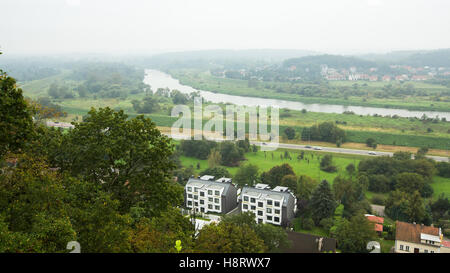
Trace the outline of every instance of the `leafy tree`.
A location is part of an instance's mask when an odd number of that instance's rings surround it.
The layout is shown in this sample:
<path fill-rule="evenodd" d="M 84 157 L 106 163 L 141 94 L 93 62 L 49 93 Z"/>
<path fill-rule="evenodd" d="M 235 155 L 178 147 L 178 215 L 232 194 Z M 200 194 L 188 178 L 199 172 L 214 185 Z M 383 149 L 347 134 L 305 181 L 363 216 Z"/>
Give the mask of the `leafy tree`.
<path fill-rule="evenodd" d="M 221 164 L 227 166 L 238 166 L 240 162 L 241 161 L 245 159 L 244 156 L 244 149 L 243 149 L 239 147 L 234 143 L 230 141 L 225 141 L 220 144 L 220 153 L 222 156 Z"/>
<path fill-rule="evenodd" d="M 328 155 L 328 154 L 324 156 L 323 156 L 320 162 L 320 168 L 322 171 L 329 172 L 336 172 L 337 170 L 336 166 L 333 165 L 332 159 L 332 155 Z"/>
<path fill-rule="evenodd" d="M 399 160 L 407 160 L 411 159 L 411 154 L 410 152 L 406 152 L 398 151 L 393 154 L 393 158 Z"/>
<path fill-rule="evenodd" d="M 251 164 L 246 164 L 242 166 L 240 166 L 235 175 L 233 181 L 239 185 L 242 186 L 247 185 L 252 186 L 259 181 L 259 170 L 258 166 Z"/>
<path fill-rule="evenodd" d="M 353 175 L 356 170 L 355 165 L 352 163 L 351 163 L 347 165 L 346 170 L 351 176 Z"/>
<path fill-rule="evenodd" d="M 50 160 L 63 171 L 67 171 L 73 176 L 79 176 L 88 181 L 100 185 L 105 192 L 111 193 L 113 198 L 120 200 L 121 211 L 128 211 L 131 206 L 142 200 L 146 200 L 147 209 L 157 215 L 161 211 L 165 210 L 168 206 L 182 204 L 182 188 L 171 182 L 171 172 L 175 166 L 171 158 L 173 147 L 169 138 L 162 134 L 151 120 L 142 116 L 130 119 L 121 111 L 117 112 L 107 108 L 97 110 L 92 109 L 81 123 L 75 123 L 75 128 L 67 133 L 62 139 L 60 145 L 53 148 L 62 151 L 64 155 L 58 155 L 58 151 L 52 151 L 50 155 L 59 157 Z"/>
<path fill-rule="evenodd" d="M 294 129 L 290 127 L 287 127 L 284 131 L 285 134 L 289 140 L 291 140 L 295 138 L 295 134 L 296 134 Z"/>
<path fill-rule="evenodd" d="M 230 178 L 231 176 L 231 175 L 226 168 L 222 167 L 213 167 L 215 168 L 210 168 L 206 169 L 199 174 L 202 175 L 211 175 L 217 178 L 220 178 L 225 177 Z"/>
<path fill-rule="evenodd" d="M 202 228 L 198 235 L 195 245 L 194 252 L 205 253 L 264 253 L 267 249 L 263 240 L 259 238 L 255 231 L 254 231 L 247 225 L 237 225 L 233 223 L 221 222 L 218 224 L 213 223 Z"/>
<path fill-rule="evenodd" d="M 309 200 L 314 190 L 318 185 L 319 183 L 315 180 L 310 177 L 305 175 L 301 175 L 298 180 L 296 189 L 296 194 L 298 199 L 307 200 Z"/>
<path fill-rule="evenodd" d="M 160 214 L 162 216 L 151 218 L 151 219 L 144 217 L 137 222 L 136 227 L 133 231 L 131 237 L 131 245 L 133 252 L 138 253 L 142 252 L 145 253 L 153 252 L 160 253 L 173 253 L 177 252 L 174 246 L 175 240 L 181 240 L 183 247 L 181 252 L 191 252 L 193 247 L 192 235 L 194 234 L 194 227 L 188 218 L 182 216 L 176 208 L 172 208 Z"/>
<path fill-rule="evenodd" d="M 209 156 L 208 157 L 208 164 L 209 168 L 213 168 L 220 165 L 222 156 L 221 155 L 219 151 L 215 149 L 212 149 Z"/>
<path fill-rule="evenodd" d="M 316 225 L 319 224 L 321 220 L 332 216 L 334 212 L 336 207 L 336 203 L 333 196 L 329 183 L 324 179 L 314 191 L 311 196 L 310 205 L 312 213 L 312 217 Z"/>
<path fill-rule="evenodd" d="M 263 240 L 268 252 L 277 252 L 290 246 L 290 242 L 288 239 L 286 231 L 282 228 L 269 224 L 262 224 L 256 223 L 255 219 L 255 215 L 251 212 L 247 212 L 234 215 L 227 215 L 222 218 L 222 222 L 229 224 L 234 224 L 240 226 L 247 226 L 251 228 L 257 235 L 257 236 Z"/>
<path fill-rule="evenodd" d="M 425 181 L 424 181 L 423 177 L 415 173 L 409 173 L 405 172 L 397 175 L 395 179 L 396 181 L 396 189 L 411 194 L 415 191 L 417 191 L 421 192 L 425 185 Z"/>
<path fill-rule="evenodd" d="M 267 184 L 273 188 L 280 185 L 283 178 L 287 175 L 295 175 L 295 174 L 292 168 L 289 164 L 286 163 L 272 168 L 267 172 L 262 172 L 261 177 L 262 182 Z"/>
<path fill-rule="evenodd" d="M 281 182 L 281 186 L 283 186 L 288 187 L 294 194 L 297 190 L 297 177 L 294 175 L 286 175 L 282 178 Z"/>
<path fill-rule="evenodd" d="M 374 230 L 374 224 L 368 221 L 362 213 L 352 217 L 350 220 L 343 218 L 337 227 L 336 232 L 336 237 L 339 249 L 344 253 L 368 253 L 367 246 L 368 242 L 376 239 L 376 234 Z"/>
<path fill-rule="evenodd" d="M 8 151 L 13 152 L 19 151 L 29 141 L 33 134 L 33 123 L 30 109 L 23 97 L 22 89 L 16 87 L 16 83 L 15 79 L 8 76 L 0 70 L 0 148 L 0 158 L 2 158 Z"/>

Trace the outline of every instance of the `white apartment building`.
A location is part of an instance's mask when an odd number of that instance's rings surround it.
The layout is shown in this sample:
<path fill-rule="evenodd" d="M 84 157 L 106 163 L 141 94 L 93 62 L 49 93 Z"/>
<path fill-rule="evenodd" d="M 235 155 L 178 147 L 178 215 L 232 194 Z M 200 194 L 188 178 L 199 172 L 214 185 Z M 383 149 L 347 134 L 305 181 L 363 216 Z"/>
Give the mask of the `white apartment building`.
<path fill-rule="evenodd" d="M 197 212 L 201 212 L 206 213 L 210 212 L 219 213 L 226 213 L 233 209 L 237 206 L 237 191 L 230 178 L 221 178 L 215 181 L 213 176 L 206 175 L 198 178 L 190 178 L 185 187 L 185 204 L 187 208 L 193 209 Z"/>
<path fill-rule="evenodd" d="M 278 186 L 271 190 L 267 184 L 258 184 L 253 187 L 243 187 L 239 198 L 242 212 L 252 211 L 255 215 L 255 220 L 259 223 L 270 223 L 276 225 L 281 225 L 286 226 L 294 218 L 296 210 L 296 198 L 293 193 L 291 193 L 287 187 Z"/>

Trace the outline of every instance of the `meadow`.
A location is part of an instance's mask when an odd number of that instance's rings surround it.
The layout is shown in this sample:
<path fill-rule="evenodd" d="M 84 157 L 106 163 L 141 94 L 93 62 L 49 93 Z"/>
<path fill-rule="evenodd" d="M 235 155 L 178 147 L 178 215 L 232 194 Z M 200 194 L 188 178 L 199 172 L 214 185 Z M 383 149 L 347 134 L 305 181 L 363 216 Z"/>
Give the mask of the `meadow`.
<path fill-rule="evenodd" d="M 275 166 L 287 163 L 292 167 L 297 176 L 306 175 L 316 180 L 320 181 L 325 179 L 332 185 L 334 178 L 340 175 L 348 178 L 350 175 L 345 169 L 348 164 L 353 164 L 357 167 L 359 163 L 362 159 L 367 158 L 366 156 L 349 155 L 311 151 L 305 151 L 304 156 L 304 160 L 298 160 L 297 157 L 301 151 L 282 149 L 278 149 L 277 151 L 264 153 L 263 151 L 253 152 L 249 152 L 245 154 L 246 161 L 241 164 L 252 164 L 258 166 L 260 172 L 268 171 Z M 436 199 L 443 192 L 445 196 L 450 197 L 450 178 L 435 176 L 431 185 L 434 191 L 432 199 Z M 192 166 L 197 175 L 209 167 L 207 160 L 201 160 L 191 157 L 179 156 L 183 166 L 187 167 Z M 329 154 L 333 156 L 333 163 L 337 168 L 337 172 L 333 173 L 324 172 L 320 170 L 320 160 L 325 154 Z M 365 194 L 366 198 L 370 199 L 374 196 L 378 196 L 387 197 L 387 194 L 380 194 L 367 191 Z M 239 167 L 229 167 L 224 166 L 233 176 L 237 171 Z M 284 158 L 284 151 L 288 151 L 292 159 Z M 197 169 L 198 163 L 200 168 Z"/>

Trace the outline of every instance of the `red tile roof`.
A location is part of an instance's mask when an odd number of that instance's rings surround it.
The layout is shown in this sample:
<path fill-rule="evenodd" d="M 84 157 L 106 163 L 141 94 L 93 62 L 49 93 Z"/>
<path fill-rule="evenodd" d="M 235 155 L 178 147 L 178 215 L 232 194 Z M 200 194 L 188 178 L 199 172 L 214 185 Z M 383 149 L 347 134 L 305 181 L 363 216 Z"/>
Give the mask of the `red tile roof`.
<path fill-rule="evenodd" d="M 369 221 L 377 224 L 381 224 L 381 226 L 384 222 L 384 218 L 383 217 L 379 217 L 372 215 L 367 215 L 366 217 Z"/>
<path fill-rule="evenodd" d="M 443 239 L 442 244 L 443 246 L 449 248 L 450 248 L 450 241 L 444 241 Z"/>
<path fill-rule="evenodd" d="M 435 236 L 439 236 L 439 229 L 435 227 L 426 226 L 419 224 L 413 224 L 397 221 L 396 222 L 396 240 L 406 241 L 407 242 L 420 243 L 421 241 L 420 237 L 422 233 L 431 235 Z"/>

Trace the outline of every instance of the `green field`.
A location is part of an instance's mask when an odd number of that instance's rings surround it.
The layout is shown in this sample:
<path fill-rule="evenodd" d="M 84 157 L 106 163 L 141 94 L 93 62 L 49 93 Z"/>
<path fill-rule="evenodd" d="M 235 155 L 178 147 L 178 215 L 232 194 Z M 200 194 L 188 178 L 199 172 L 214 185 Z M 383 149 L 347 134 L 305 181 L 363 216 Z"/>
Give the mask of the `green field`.
<path fill-rule="evenodd" d="M 333 157 L 333 162 L 338 171 L 334 173 L 329 173 L 321 171 L 319 166 L 320 162 L 319 158 L 328 153 L 320 152 L 305 152 L 305 159 L 309 159 L 309 165 L 307 160 L 297 160 L 297 155 L 301 152 L 297 151 L 288 150 L 292 159 L 281 159 L 279 155 L 284 155 L 285 149 L 278 149 L 277 151 L 271 152 L 266 152 L 266 158 L 263 151 L 259 151 L 256 153 L 251 152 L 244 154 L 247 160 L 241 164 L 253 164 L 259 167 L 260 172 L 267 171 L 273 167 L 285 163 L 291 165 L 297 176 L 306 175 L 317 180 L 321 180 L 325 179 L 332 184 L 334 178 L 339 175 L 345 176 L 349 176 L 345 168 L 348 164 L 352 163 L 357 167 L 359 163 L 366 156 L 360 156 L 337 154 L 331 154 Z M 431 185 L 434 191 L 433 199 L 437 198 L 442 192 L 448 197 L 450 197 L 450 178 L 435 176 Z M 192 166 L 197 174 L 208 168 L 208 164 L 207 160 L 201 160 L 194 158 L 183 156 L 181 156 L 180 159 L 184 167 Z M 373 196 L 377 195 L 386 198 L 388 194 L 380 194 L 367 191 L 365 194 L 366 198 L 370 200 Z M 224 167 L 233 175 L 237 172 L 238 167 Z M 197 169 L 198 162 L 200 165 L 200 169 Z M 272 152 L 274 156 L 272 160 Z"/>
<path fill-rule="evenodd" d="M 432 97 L 428 97 L 384 98 L 367 98 L 350 96 L 346 99 L 342 98 L 308 97 L 296 94 L 284 93 L 266 87 L 275 85 L 282 89 L 291 85 L 291 83 L 285 82 L 260 82 L 257 87 L 250 87 L 247 80 L 224 78 L 212 76 L 210 73 L 196 70 L 172 70 L 167 72 L 177 79 L 179 79 L 182 84 L 191 86 L 197 89 L 233 95 L 248 96 L 296 101 L 307 103 L 317 103 L 347 105 L 378 107 L 389 108 L 397 108 L 413 110 L 447 111 L 450 107 L 450 102 L 438 101 L 434 101 Z M 360 88 L 369 91 L 379 89 L 388 83 L 382 82 L 368 82 L 364 81 L 358 82 L 342 81 L 344 82 L 330 82 L 330 86 L 353 86 L 353 84 L 364 85 L 368 85 Z M 437 94 L 448 89 L 444 86 L 417 82 L 411 82 L 416 89 L 430 91 Z M 298 87 L 311 86 L 311 84 L 295 83 Z"/>

